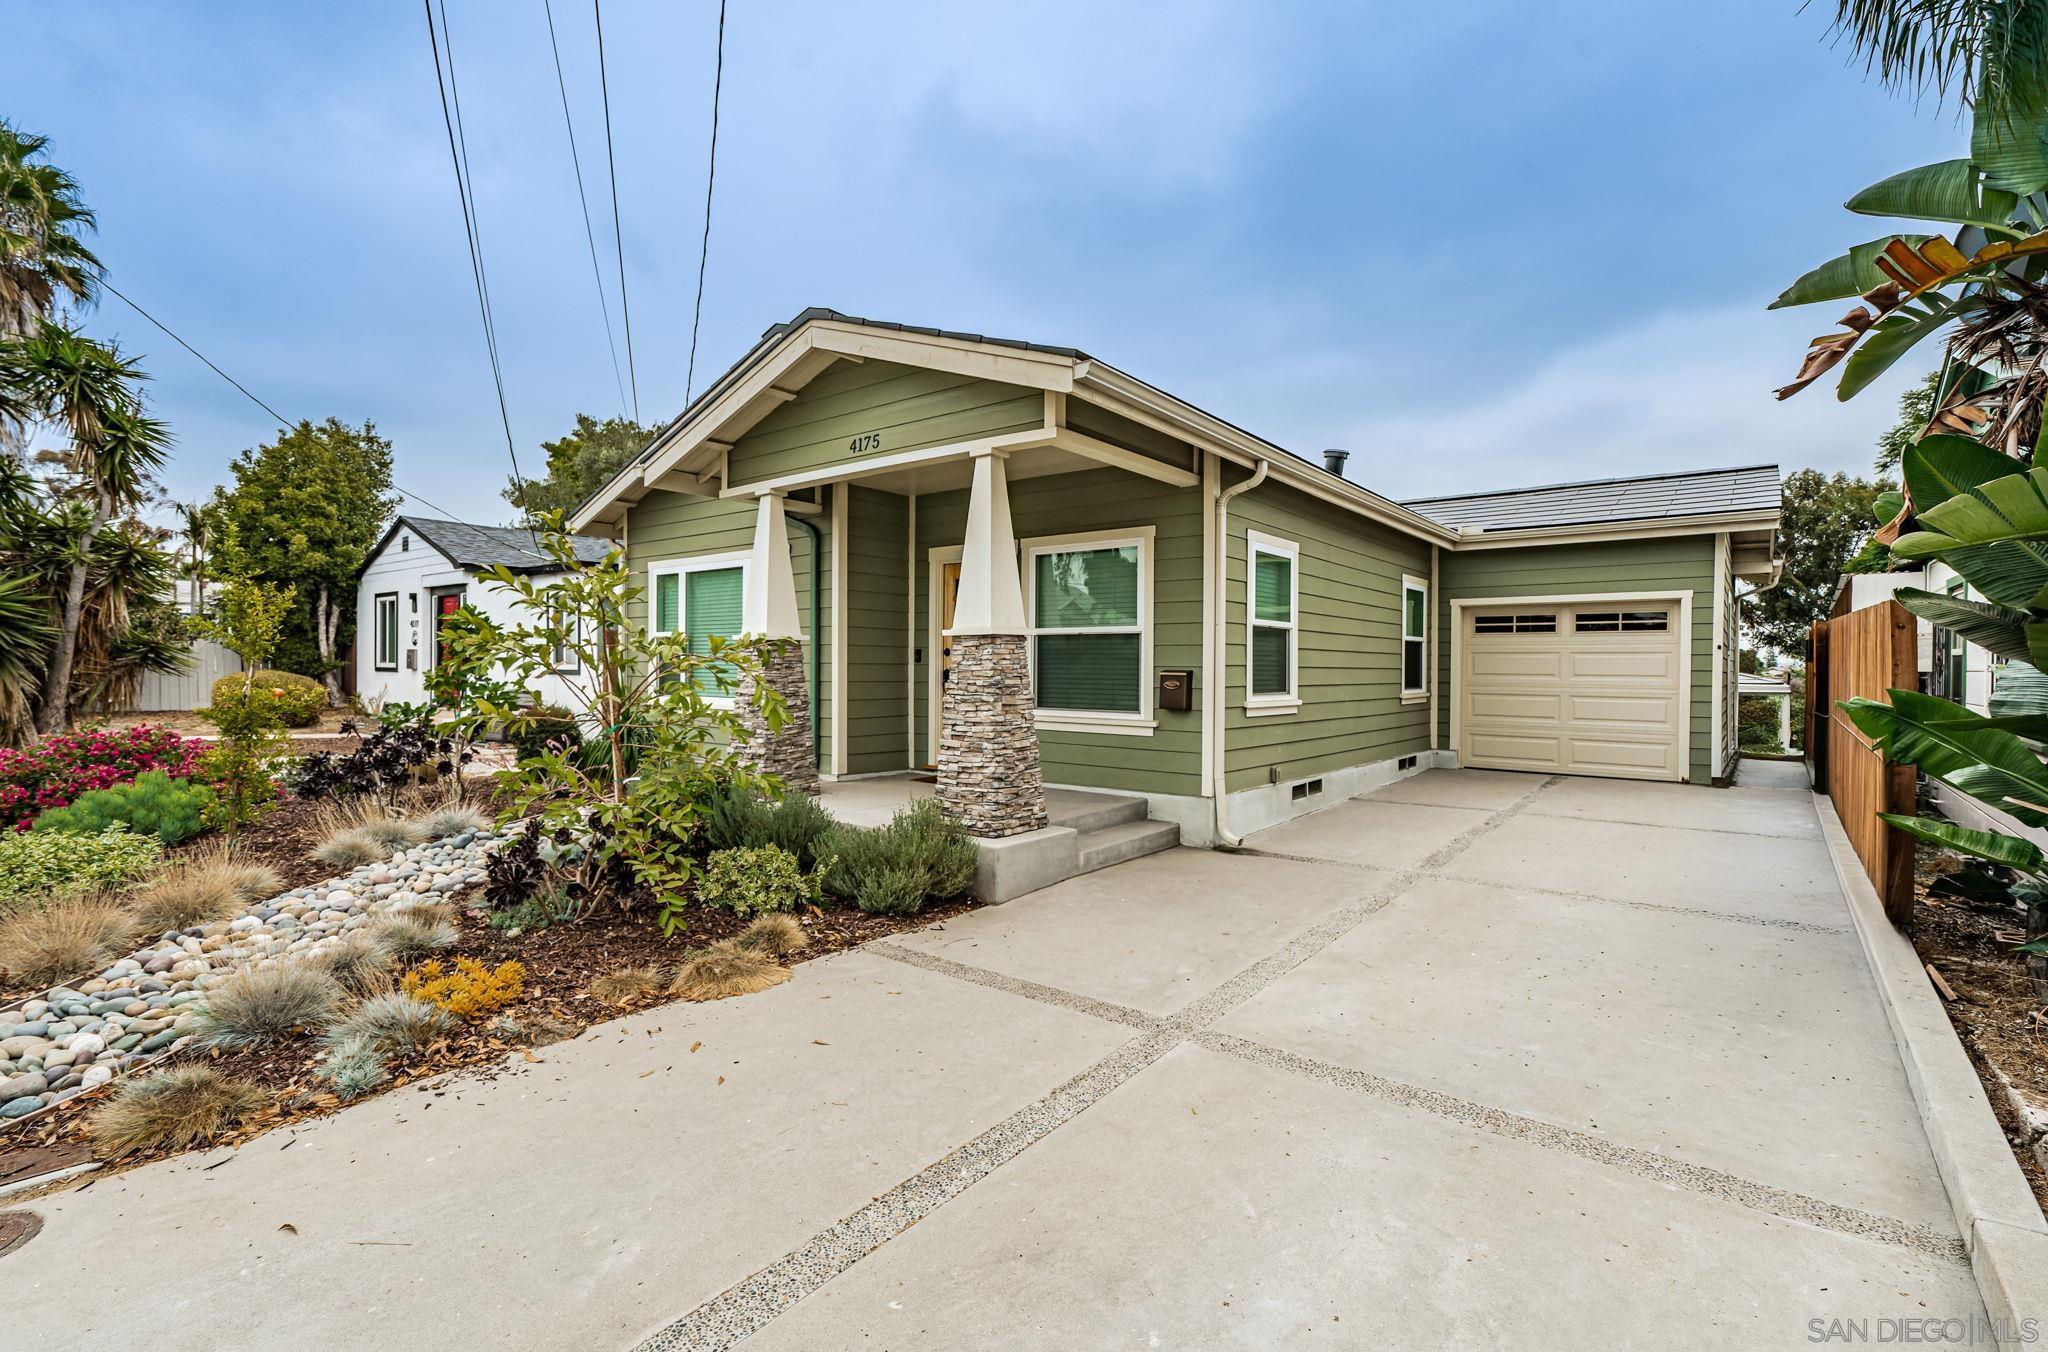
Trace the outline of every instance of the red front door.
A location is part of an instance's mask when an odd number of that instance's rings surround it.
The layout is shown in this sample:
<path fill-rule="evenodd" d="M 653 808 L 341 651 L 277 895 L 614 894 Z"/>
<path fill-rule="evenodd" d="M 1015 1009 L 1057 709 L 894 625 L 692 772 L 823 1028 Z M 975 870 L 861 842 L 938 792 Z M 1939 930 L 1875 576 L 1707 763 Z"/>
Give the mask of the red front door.
<path fill-rule="evenodd" d="M 447 659 L 446 645 L 441 636 L 441 625 L 446 618 L 453 615 L 461 606 L 464 597 L 458 593 L 446 593 L 434 597 L 434 620 L 436 661 L 437 665 Z"/>

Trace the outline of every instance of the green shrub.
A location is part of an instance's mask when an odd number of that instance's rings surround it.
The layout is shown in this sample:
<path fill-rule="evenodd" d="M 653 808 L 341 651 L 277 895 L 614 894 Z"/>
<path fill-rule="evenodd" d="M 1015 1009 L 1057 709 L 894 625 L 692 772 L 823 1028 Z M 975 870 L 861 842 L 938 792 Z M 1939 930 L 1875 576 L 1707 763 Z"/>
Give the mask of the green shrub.
<path fill-rule="evenodd" d="M 793 791 L 781 802 L 771 802 L 729 785 L 722 788 L 705 809 L 705 840 L 712 850 L 774 846 L 794 856 L 802 868 L 814 868 L 819 860 L 818 840 L 838 825 L 815 800 Z"/>
<path fill-rule="evenodd" d="M 819 896 L 818 876 L 804 873 L 795 855 L 773 844 L 756 847 L 739 847 L 716 851 L 709 857 L 704 875 L 698 883 L 697 898 L 705 904 L 729 910 L 743 917 L 790 910 Z"/>
<path fill-rule="evenodd" d="M 127 783 L 86 793 L 67 806 L 47 810 L 35 820 L 34 830 L 97 835 L 113 825 L 124 825 L 138 834 L 155 836 L 167 845 L 175 845 L 203 831 L 205 814 L 215 797 L 211 789 L 190 780 L 174 780 L 161 770 L 148 772 Z"/>
<path fill-rule="evenodd" d="M 581 730 L 573 712 L 558 706 L 532 706 L 519 711 L 518 716 L 522 725 L 508 737 L 522 760 L 539 756 L 552 749 L 562 751 L 572 758 L 581 745 Z"/>
<path fill-rule="evenodd" d="M 1779 702 L 1777 698 L 1765 696 L 1742 696 L 1738 703 L 1738 744 L 1741 749 L 1777 753 L 1785 750 L 1779 743 Z"/>
<path fill-rule="evenodd" d="M 213 708 L 222 710 L 241 704 L 245 698 L 253 705 L 269 709 L 283 726 L 296 728 L 314 725 L 327 705 L 327 691 L 320 682 L 298 674 L 260 668 L 252 673 L 233 673 L 216 679 L 211 692 Z"/>
<path fill-rule="evenodd" d="M 0 832 L 0 909 L 29 900 L 39 900 L 62 893 L 114 888 L 142 877 L 156 868 L 162 856 L 162 843 L 157 837 L 128 831 L 125 827 L 113 826 L 94 836 L 64 832 Z"/>
<path fill-rule="evenodd" d="M 944 818 L 935 800 L 925 799 L 899 812 L 885 828 L 836 827 L 817 843 L 817 853 L 827 859 L 823 882 L 828 893 L 854 901 L 862 910 L 876 914 L 909 914 L 920 910 L 927 899 L 957 896 L 973 885 L 979 851 L 961 826 Z"/>

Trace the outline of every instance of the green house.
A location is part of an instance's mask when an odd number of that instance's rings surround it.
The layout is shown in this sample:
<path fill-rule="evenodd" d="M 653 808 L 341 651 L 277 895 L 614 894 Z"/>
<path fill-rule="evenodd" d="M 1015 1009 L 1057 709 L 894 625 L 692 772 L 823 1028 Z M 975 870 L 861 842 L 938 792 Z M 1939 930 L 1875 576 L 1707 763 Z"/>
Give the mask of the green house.
<path fill-rule="evenodd" d="M 869 321 L 815 308 L 773 328 L 571 518 L 574 530 L 617 540 L 644 592 L 642 622 L 689 635 L 760 633 L 801 639 L 768 678 L 809 711 L 759 754 L 796 783 L 851 786 L 866 777 L 931 777 L 946 808 L 989 841 L 1049 831 L 1046 803 L 1073 789 L 1124 796 L 1193 845 L 1223 843 L 1409 773 L 1447 765 L 1705 783 L 1726 778 L 1734 761 L 1737 589 L 1773 581 L 1780 476 L 1769 465 L 1394 502 L 1345 475 L 1342 453 L 1304 459 L 1078 350 Z"/>

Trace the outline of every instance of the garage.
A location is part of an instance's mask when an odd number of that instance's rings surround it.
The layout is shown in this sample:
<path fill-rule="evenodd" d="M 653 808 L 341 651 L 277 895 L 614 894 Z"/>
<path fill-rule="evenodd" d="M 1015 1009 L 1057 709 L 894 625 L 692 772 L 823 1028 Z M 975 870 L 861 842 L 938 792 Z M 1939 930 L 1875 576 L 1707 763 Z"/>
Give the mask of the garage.
<path fill-rule="evenodd" d="M 1688 627 L 1687 602 L 1676 596 L 1663 599 L 1592 598 L 1567 602 L 1468 602 L 1457 605 L 1458 685 L 1458 747 L 1461 763 L 1471 767 L 1675 781 L 1685 777 L 1687 676 L 1682 639 Z"/>

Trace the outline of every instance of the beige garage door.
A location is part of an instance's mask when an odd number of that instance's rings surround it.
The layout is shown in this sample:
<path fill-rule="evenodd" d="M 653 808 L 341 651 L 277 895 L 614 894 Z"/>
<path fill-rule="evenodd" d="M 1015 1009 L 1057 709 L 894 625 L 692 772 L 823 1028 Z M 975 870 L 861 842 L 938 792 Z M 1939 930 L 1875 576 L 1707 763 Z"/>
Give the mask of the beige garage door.
<path fill-rule="evenodd" d="M 1674 601 L 1462 607 L 1459 758 L 1466 766 L 1675 781 L 1683 776 L 1680 605 Z"/>

